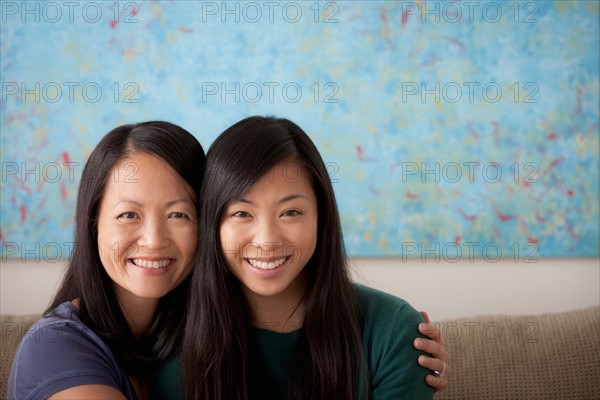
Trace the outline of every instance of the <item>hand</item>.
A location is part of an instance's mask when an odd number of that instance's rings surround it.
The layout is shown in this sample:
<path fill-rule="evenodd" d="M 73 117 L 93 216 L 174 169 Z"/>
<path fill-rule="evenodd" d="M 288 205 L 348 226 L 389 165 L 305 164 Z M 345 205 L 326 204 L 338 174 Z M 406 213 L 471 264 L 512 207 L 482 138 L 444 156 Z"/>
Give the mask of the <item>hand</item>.
<path fill-rule="evenodd" d="M 448 386 L 449 366 L 449 356 L 446 351 L 444 341 L 440 331 L 436 327 L 431 325 L 427 312 L 421 311 L 422 315 L 426 322 L 419 324 L 419 332 L 432 340 L 421 338 L 415 338 L 414 345 L 417 349 L 422 350 L 432 355 L 432 357 L 428 357 L 423 355 L 419 356 L 418 363 L 422 366 L 429 369 L 443 374 L 437 376 L 433 374 L 426 376 L 426 383 L 437 391 L 442 390 Z"/>

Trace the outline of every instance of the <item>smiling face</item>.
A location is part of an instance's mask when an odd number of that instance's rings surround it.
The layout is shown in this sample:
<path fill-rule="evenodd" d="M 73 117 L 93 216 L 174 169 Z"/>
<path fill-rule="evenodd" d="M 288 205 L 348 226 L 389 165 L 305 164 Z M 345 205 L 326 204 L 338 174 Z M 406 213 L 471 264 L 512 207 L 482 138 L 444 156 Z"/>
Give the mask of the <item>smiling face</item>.
<path fill-rule="evenodd" d="M 316 198 L 308 172 L 297 163 L 286 161 L 278 164 L 251 187 L 249 191 L 239 200 L 226 205 L 223 214 L 220 227 L 221 248 L 228 267 L 241 283 L 247 298 L 274 298 L 285 301 L 299 301 L 305 289 L 305 284 L 301 278 L 301 273 L 313 254 L 317 238 L 317 220 L 318 214 Z"/>
<path fill-rule="evenodd" d="M 115 292 L 119 301 L 143 298 L 157 300 L 178 286 L 191 273 L 192 263 L 197 244 L 198 230 L 196 209 L 191 188 L 173 170 L 166 162 L 154 156 L 144 153 L 134 153 L 119 162 L 109 175 L 98 213 L 98 244 L 101 261 L 107 273 L 114 283 Z"/>

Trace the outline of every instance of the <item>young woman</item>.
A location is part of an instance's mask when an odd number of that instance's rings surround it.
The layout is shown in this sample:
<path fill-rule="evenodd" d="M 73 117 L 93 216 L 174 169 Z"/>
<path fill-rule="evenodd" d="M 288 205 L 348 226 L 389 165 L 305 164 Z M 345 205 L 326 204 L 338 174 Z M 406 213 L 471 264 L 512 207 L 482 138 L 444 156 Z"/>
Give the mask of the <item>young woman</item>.
<path fill-rule="evenodd" d="M 202 191 L 199 223 L 201 242 L 197 256 L 198 265 L 192 278 L 182 356 L 183 360 L 184 393 L 187 399 L 405 399 L 427 399 L 432 397 L 432 389 L 424 382 L 428 371 L 416 363 L 421 353 L 413 348 L 413 340 L 423 319 L 406 301 L 350 282 L 348 274 L 340 222 L 333 190 L 326 167 L 312 141 L 296 124 L 284 119 L 250 117 L 233 125 L 219 136 L 208 151 L 205 181 Z"/>
<path fill-rule="evenodd" d="M 157 365 L 179 350 L 184 309 L 198 236 L 197 205 L 204 169 L 205 153 L 193 135 L 178 126 L 165 122 L 146 122 L 116 128 L 105 136 L 91 154 L 83 172 L 78 194 L 75 229 L 75 246 L 64 281 L 44 317 L 27 333 L 18 350 L 10 373 L 8 397 L 12 399 L 133 399 L 147 397 L 144 377 Z"/>

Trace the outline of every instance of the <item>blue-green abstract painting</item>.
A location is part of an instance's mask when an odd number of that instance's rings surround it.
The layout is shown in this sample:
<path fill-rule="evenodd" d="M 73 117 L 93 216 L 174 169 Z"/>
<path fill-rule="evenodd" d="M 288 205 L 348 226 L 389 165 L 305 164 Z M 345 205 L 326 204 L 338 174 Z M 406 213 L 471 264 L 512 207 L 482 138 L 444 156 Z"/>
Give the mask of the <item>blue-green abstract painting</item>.
<path fill-rule="evenodd" d="M 341 215 L 348 253 L 354 257 L 413 257 L 450 261 L 467 258 L 535 260 L 541 257 L 599 257 L 599 32 L 600 6 L 598 1 L 343 1 L 249 2 L 151 1 L 41 2 L 3 1 L 0 32 L 1 60 L 1 223 L 2 259 L 58 260 L 68 258 L 73 245 L 73 223 L 78 183 L 85 160 L 101 137 L 117 125 L 152 119 L 170 120 L 195 134 L 206 149 L 220 132 L 241 118 L 256 114 L 286 117 L 298 123 L 314 139 L 330 171 Z"/>

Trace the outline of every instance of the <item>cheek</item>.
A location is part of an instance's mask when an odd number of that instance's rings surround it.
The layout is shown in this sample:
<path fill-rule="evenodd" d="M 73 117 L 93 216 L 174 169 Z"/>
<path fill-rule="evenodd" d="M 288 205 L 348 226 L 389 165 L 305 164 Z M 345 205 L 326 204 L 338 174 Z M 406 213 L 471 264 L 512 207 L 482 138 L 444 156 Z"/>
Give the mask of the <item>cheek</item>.
<path fill-rule="evenodd" d="M 169 234 L 172 246 L 177 247 L 182 256 L 188 258 L 193 258 L 198 244 L 198 229 L 197 225 L 191 225 L 179 226 L 171 226 L 170 229 Z"/>
<path fill-rule="evenodd" d="M 227 223 L 225 222 L 221 224 L 221 225 L 219 233 L 220 233 L 221 240 L 224 241 L 230 240 L 230 239 L 234 234 L 235 236 L 235 228 L 233 227 L 231 223 Z"/>
<path fill-rule="evenodd" d="M 97 229 L 97 240 L 99 255 L 102 262 L 105 265 L 112 260 L 111 254 L 114 254 L 114 251 L 111 251 L 111 247 L 116 250 L 115 244 L 117 238 L 116 238 L 110 234 L 107 230 L 107 226 L 103 223 L 99 223 Z"/>
<path fill-rule="evenodd" d="M 312 256 L 314 252 L 317 245 L 318 237 L 318 229 L 317 222 L 316 219 L 309 229 L 304 230 L 303 250 L 309 260 Z"/>
<path fill-rule="evenodd" d="M 185 254 L 185 256 L 191 260 L 194 256 L 197 248 L 197 235 L 190 235 L 188 240 L 184 243 L 182 250 Z"/>
<path fill-rule="evenodd" d="M 289 246 L 293 247 L 297 256 L 296 261 L 306 263 L 312 256 L 316 247 L 317 239 L 317 228 L 316 224 L 306 224 L 299 227 L 294 232 L 289 238 L 290 240 Z"/>
<path fill-rule="evenodd" d="M 303 229 L 301 233 L 302 237 L 302 242 L 308 245 L 315 246 L 317 242 L 318 236 L 318 224 L 316 219 L 312 219 L 308 225 Z"/>
<path fill-rule="evenodd" d="M 219 245 L 224 254 L 226 258 L 232 250 L 236 248 L 236 242 L 239 242 L 241 234 L 242 233 L 230 224 L 225 223 L 221 225 L 220 232 L 220 241 Z"/>
<path fill-rule="evenodd" d="M 114 221 L 106 221 L 105 218 L 101 218 L 98 223 L 97 230 L 98 242 L 104 246 L 109 246 L 116 243 L 124 242 L 129 238 L 134 236 L 132 229 L 125 226 L 116 224 Z"/>
<path fill-rule="evenodd" d="M 225 262 L 228 269 L 232 270 L 237 263 L 238 260 L 240 260 L 239 251 L 241 250 L 239 246 L 239 237 L 236 237 L 235 229 L 232 229 L 229 224 L 223 223 L 221 226 L 219 233 L 220 237 L 216 240 L 219 240 L 218 247 L 221 251 L 222 257 Z"/>
<path fill-rule="evenodd" d="M 133 257 L 138 251 L 138 247 L 136 241 L 136 232 L 135 228 L 99 221 L 98 228 L 98 247 L 101 260 L 106 266 L 106 263 L 116 263 L 126 258 Z"/>

